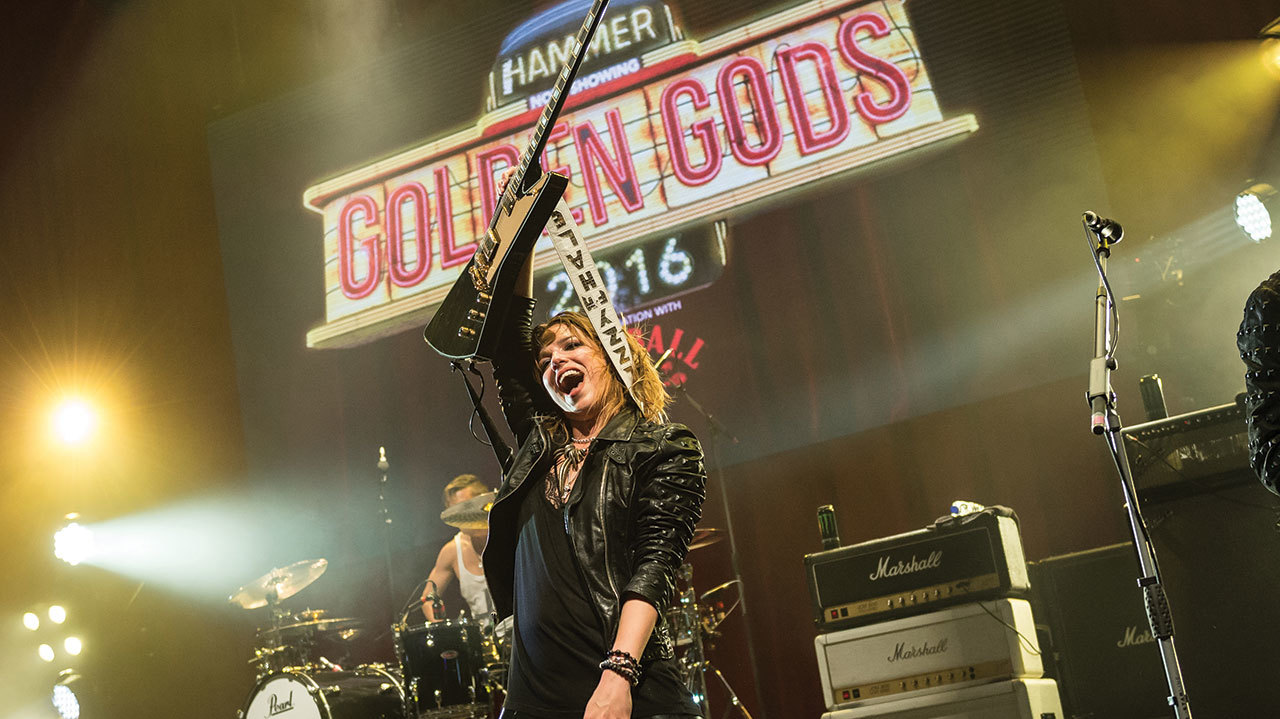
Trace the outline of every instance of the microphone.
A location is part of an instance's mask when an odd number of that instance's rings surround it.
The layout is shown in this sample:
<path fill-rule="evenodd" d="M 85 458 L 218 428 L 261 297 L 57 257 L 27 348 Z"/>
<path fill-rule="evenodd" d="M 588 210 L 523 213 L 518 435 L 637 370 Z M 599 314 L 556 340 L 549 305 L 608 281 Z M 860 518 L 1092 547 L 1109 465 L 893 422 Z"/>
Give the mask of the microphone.
<path fill-rule="evenodd" d="M 438 593 L 438 587 L 434 581 L 428 579 L 427 581 L 432 587 L 432 591 L 426 595 L 425 600 L 429 600 L 432 612 L 436 619 L 441 619 L 445 611 L 444 604 Z"/>
<path fill-rule="evenodd" d="M 1110 244 L 1118 242 L 1123 238 L 1123 229 L 1121 225 L 1113 220 L 1103 217 L 1092 211 L 1085 211 L 1082 216 L 1082 220 L 1087 227 Z"/>

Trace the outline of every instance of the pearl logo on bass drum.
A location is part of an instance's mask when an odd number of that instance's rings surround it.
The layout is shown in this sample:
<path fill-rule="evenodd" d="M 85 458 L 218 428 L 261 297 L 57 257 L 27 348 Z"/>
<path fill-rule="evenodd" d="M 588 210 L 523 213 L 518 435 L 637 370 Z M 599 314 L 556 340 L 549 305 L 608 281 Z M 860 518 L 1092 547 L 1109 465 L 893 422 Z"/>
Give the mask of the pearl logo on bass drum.
<path fill-rule="evenodd" d="M 281 701 L 277 695 L 273 694 L 270 696 L 269 707 L 269 716 L 275 716 L 294 709 L 293 692 L 291 689 L 287 700 Z"/>

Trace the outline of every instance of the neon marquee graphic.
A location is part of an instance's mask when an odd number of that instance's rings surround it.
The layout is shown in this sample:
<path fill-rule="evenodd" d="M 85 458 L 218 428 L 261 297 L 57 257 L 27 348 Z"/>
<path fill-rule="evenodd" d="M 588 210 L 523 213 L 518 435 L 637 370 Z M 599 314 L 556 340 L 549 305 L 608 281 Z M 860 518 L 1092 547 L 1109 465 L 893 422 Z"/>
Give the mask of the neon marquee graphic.
<path fill-rule="evenodd" d="M 903 1 L 813 0 L 703 41 L 665 40 L 635 59 L 601 58 L 595 66 L 625 63 L 629 72 L 573 93 L 550 135 L 541 166 L 570 176 L 567 199 L 594 252 L 733 214 L 745 206 L 817 181 L 977 131 L 973 115 L 944 118 L 914 37 Z M 308 347 L 348 347 L 425 324 L 470 257 L 496 199 L 495 177 L 518 160 L 540 108 L 529 108 L 526 97 L 512 97 L 483 116 L 475 126 L 307 188 L 303 203 L 324 217 L 326 322 L 307 333 Z M 557 262 L 545 238 L 536 251 L 535 271 Z"/>

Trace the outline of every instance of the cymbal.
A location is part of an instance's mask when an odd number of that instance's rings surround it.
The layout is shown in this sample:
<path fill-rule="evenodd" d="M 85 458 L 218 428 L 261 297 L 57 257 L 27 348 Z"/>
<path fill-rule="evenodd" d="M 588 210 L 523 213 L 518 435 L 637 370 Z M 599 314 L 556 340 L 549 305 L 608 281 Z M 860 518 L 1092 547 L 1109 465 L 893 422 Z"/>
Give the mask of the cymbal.
<path fill-rule="evenodd" d="M 342 636 L 343 639 L 354 637 L 363 623 L 363 620 L 352 618 L 323 618 L 297 622 L 290 624 L 264 629 L 258 632 L 258 636 L 269 636 L 284 633 L 291 633 L 312 630 L 319 632 L 336 631 L 348 636 Z M 348 631 L 353 633 L 347 635 Z"/>
<path fill-rule="evenodd" d="M 725 534 L 724 530 L 713 528 L 701 528 L 695 530 L 689 546 L 690 550 L 701 548 L 719 542 L 724 538 Z"/>
<path fill-rule="evenodd" d="M 699 599 L 701 612 L 702 628 L 706 637 L 713 637 L 718 636 L 718 627 L 736 608 L 740 603 L 742 598 L 740 580 L 733 579 L 715 587 L 702 594 Z"/>
<path fill-rule="evenodd" d="M 706 605 L 724 605 L 729 598 L 729 590 L 734 588 L 734 593 L 740 596 L 740 592 L 737 591 L 737 586 L 741 581 L 737 579 L 733 579 L 704 592 L 699 598 L 699 603 Z M 738 600 L 738 596 L 733 597 L 734 603 Z"/>
<path fill-rule="evenodd" d="M 445 509 L 440 516 L 445 523 L 456 528 L 467 530 L 488 529 L 488 513 L 496 497 L 496 492 L 488 492 L 457 503 Z"/>
<path fill-rule="evenodd" d="M 261 577 L 239 588 L 237 592 L 228 597 L 228 601 L 247 609 L 253 609 L 276 603 L 297 593 L 320 577 L 327 569 L 327 560 L 322 558 L 296 562 L 286 567 L 272 570 Z"/>

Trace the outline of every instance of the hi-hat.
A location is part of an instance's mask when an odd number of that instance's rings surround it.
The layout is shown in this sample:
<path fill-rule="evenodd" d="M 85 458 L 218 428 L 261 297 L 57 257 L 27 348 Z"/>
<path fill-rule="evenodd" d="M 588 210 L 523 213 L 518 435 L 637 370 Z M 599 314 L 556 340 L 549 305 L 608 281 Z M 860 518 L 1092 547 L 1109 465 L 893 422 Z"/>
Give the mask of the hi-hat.
<path fill-rule="evenodd" d="M 327 560 L 322 558 L 296 562 L 284 568 L 274 569 L 261 577 L 239 588 L 237 592 L 228 597 L 228 601 L 247 609 L 259 608 L 268 604 L 275 604 L 295 594 L 313 582 L 323 574 L 327 567 Z"/>
<path fill-rule="evenodd" d="M 445 523 L 456 528 L 466 530 L 480 530 L 488 528 L 488 513 L 493 504 L 496 497 L 496 492 L 488 492 L 460 502 L 449 507 L 442 512 L 440 516 Z"/>

